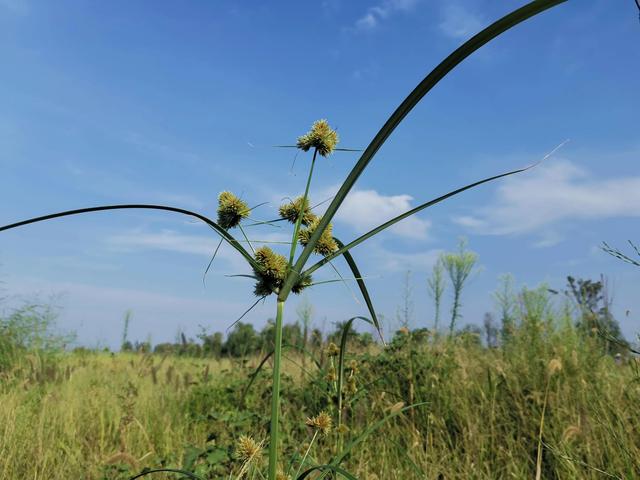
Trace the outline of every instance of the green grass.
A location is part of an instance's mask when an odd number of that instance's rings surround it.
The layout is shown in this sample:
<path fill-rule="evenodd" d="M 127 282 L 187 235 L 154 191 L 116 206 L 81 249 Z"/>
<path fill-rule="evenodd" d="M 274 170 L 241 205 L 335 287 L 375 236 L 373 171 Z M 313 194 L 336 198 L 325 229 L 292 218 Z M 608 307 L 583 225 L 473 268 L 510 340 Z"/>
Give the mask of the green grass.
<path fill-rule="evenodd" d="M 337 460 L 339 435 L 346 446 L 357 441 L 340 466 L 359 479 L 415 478 L 480 479 L 535 478 L 537 468 L 546 479 L 634 478 L 640 470 L 639 364 L 631 357 L 619 365 L 603 352 L 600 339 L 582 335 L 560 311 L 543 318 L 533 309 L 522 311 L 510 339 L 499 348 L 484 349 L 471 334 L 436 341 L 420 332 L 398 333 L 386 348 L 379 346 L 345 349 L 345 375 L 354 374 L 357 391 L 345 393 L 342 419 L 349 431 L 317 435 L 302 470 Z M 244 464 L 232 453 L 240 435 L 250 435 L 257 441 L 266 441 L 269 434 L 270 374 L 268 364 L 251 386 L 243 408 L 239 397 L 261 359 L 258 355 L 238 360 L 166 357 L 138 354 L 67 353 L 40 365 L 37 354 L 28 354 L 10 371 L 4 370 L 0 398 L 0 479 L 126 479 L 145 468 L 184 468 L 206 478 L 235 478 Z M 326 410 L 337 420 L 334 386 L 326 379 L 332 361 L 319 350 L 320 368 L 311 361 L 302 369 L 302 359 L 291 351 L 283 363 L 280 429 L 283 466 L 295 474 L 314 434 L 305 424 L 305 419 Z M 266 452 L 253 461 L 258 470 L 266 471 Z M 402 406 L 425 402 L 419 407 L 400 412 Z M 392 412 L 397 416 L 376 426 Z M 375 428 L 365 439 L 358 435 Z M 321 478 L 316 471 L 306 478 Z"/>

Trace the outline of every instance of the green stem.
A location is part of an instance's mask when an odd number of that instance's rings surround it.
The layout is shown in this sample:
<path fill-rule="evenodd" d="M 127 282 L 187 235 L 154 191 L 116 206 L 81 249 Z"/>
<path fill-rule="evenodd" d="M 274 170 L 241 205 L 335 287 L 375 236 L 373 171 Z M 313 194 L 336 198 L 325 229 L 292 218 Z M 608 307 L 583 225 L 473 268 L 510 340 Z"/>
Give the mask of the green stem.
<path fill-rule="evenodd" d="M 297 479 L 299 475 L 301 469 L 303 468 L 310 451 L 316 439 L 318 434 L 318 430 L 315 430 L 313 437 L 309 445 L 293 478 Z"/>
<path fill-rule="evenodd" d="M 292 241 L 290 253 L 289 264 L 293 266 L 294 259 L 298 241 L 298 235 L 302 219 L 304 213 L 310 187 L 311 180 L 316 159 L 317 155 L 317 149 L 315 149 L 314 152 L 308 177 L 303 198 L 298 216 L 296 220 Z"/>
<path fill-rule="evenodd" d="M 279 426 L 280 394 L 280 371 L 282 356 L 282 330 L 284 301 L 277 301 L 277 311 L 275 329 L 274 362 L 273 370 L 272 391 L 271 423 L 270 428 L 268 480 L 275 480 L 277 473 Z"/>

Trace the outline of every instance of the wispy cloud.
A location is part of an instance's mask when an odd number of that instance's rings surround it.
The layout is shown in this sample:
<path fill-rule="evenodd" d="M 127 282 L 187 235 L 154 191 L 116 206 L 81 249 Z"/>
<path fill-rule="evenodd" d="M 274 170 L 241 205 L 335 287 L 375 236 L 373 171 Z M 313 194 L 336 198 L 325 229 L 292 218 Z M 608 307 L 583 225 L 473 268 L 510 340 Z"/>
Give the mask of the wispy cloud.
<path fill-rule="evenodd" d="M 458 5 L 449 3 L 443 7 L 441 15 L 442 19 L 439 25 L 440 31 L 449 37 L 456 39 L 466 39 L 479 31 L 483 24 L 483 19 L 464 8 Z"/>
<path fill-rule="evenodd" d="M 413 197 L 407 194 L 391 195 L 384 195 L 374 190 L 353 190 L 347 197 L 335 217 L 337 221 L 349 226 L 359 233 L 364 233 L 393 218 L 411 209 Z M 398 236 L 411 239 L 426 239 L 431 222 L 412 215 L 392 227 L 388 230 Z M 325 198 L 336 193 L 337 187 L 333 187 L 320 196 Z"/>
<path fill-rule="evenodd" d="M 179 253 L 195 255 L 211 258 L 219 243 L 219 239 L 213 235 L 203 235 L 183 234 L 167 228 L 158 232 L 136 229 L 123 234 L 111 236 L 106 239 L 107 243 L 113 250 L 129 252 L 139 250 L 161 250 Z M 236 272 L 247 269 L 246 263 L 236 251 L 227 244 L 223 243 L 217 254 L 216 258 L 223 261 Z M 264 244 L 270 244 L 275 250 L 290 239 L 285 233 L 262 233 L 255 238 L 249 237 L 254 247 Z M 249 247 L 245 244 L 245 248 L 249 251 Z"/>
<path fill-rule="evenodd" d="M 542 238 L 537 242 L 537 246 L 550 246 L 562 240 L 560 225 L 570 221 L 581 221 L 618 217 L 640 217 L 640 176 L 628 177 L 596 178 L 570 161 L 562 160 L 536 169 L 524 175 L 505 180 L 497 189 L 494 198 L 489 206 L 478 210 L 474 214 L 461 216 L 454 218 L 455 222 L 477 233 L 499 235 L 541 234 Z"/>
<path fill-rule="evenodd" d="M 376 29 L 380 23 L 394 14 L 401 12 L 407 12 L 412 10 L 419 1 L 420 0 L 385 0 L 370 8 L 356 21 L 355 26 L 356 30 L 369 31 Z"/>

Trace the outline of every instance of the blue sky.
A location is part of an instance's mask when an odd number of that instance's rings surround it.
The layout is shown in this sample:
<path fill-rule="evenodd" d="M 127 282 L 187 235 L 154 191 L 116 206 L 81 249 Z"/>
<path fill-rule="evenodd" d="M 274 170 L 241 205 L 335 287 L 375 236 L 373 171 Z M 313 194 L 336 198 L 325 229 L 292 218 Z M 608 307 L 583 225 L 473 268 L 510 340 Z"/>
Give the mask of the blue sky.
<path fill-rule="evenodd" d="M 0 167 L 0 224 L 68 208 L 117 203 L 165 203 L 215 215 L 217 193 L 229 188 L 253 204 L 271 202 L 255 211 L 257 219 L 271 219 L 282 198 L 302 192 L 309 157 L 269 146 L 294 142 L 317 118 L 326 118 L 338 129 L 343 147 L 364 148 L 398 103 L 449 52 L 488 23 L 522 4 L 518 1 L 455 0 L 407 0 L 296 2 L 107 2 L 0 0 Z M 511 271 L 519 285 L 564 287 L 566 275 L 594 278 L 608 274 L 619 319 L 627 336 L 637 333 L 640 308 L 637 292 L 638 271 L 607 256 L 597 246 L 604 240 L 616 246 L 637 238 L 640 194 L 638 118 L 640 61 L 638 12 L 632 0 L 572 0 L 514 29 L 466 61 L 423 100 L 387 142 L 358 183 L 335 223 L 335 233 L 345 241 L 410 207 L 477 179 L 537 161 L 567 138 L 571 141 L 546 162 L 530 172 L 471 191 L 429 210 L 354 250 L 388 330 L 395 328 L 405 271 L 412 270 L 415 327 L 431 325 L 432 307 L 426 293 L 426 278 L 439 252 L 454 249 L 458 238 L 465 235 L 482 264 L 463 297 L 463 322 L 478 323 L 493 306 L 491 295 L 501 274 Z M 120 339 L 124 311 L 133 310 L 131 336 L 156 342 L 173 339 L 179 330 L 195 336 L 199 325 L 223 332 L 253 300 L 250 281 L 224 276 L 247 271 L 233 251 L 223 248 L 204 287 L 201 276 L 217 240 L 207 228 L 175 215 L 140 211 L 98 214 L 35 225 L 0 234 L 0 272 L 5 294 L 13 299 L 57 295 L 61 327 L 77 331 L 80 344 L 116 346 Z M 322 329 L 366 310 L 342 284 L 317 286 L 307 297 L 315 308 L 315 324 Z M 328 199 L 357 159 L 357 154 L 339 153 L 320 161 L 311 191 L 314 202 Z M 246 317 L 260 327 L 273 314 L 274 304 L 269 300 Z M 284 240 L 288 230 L 269 228 L 251 230 L 255 240 Z M 286 320 L 295 320 L 296 301 L 286 311 Z M 327 269 L 318 279 L 335 276 Z"/>

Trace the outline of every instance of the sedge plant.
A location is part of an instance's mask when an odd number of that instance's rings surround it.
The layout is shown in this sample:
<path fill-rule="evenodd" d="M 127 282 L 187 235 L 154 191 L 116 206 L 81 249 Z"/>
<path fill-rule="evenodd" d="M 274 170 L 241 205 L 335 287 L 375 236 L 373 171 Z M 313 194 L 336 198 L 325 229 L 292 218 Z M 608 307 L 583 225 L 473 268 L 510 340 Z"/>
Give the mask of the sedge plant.
<path fill-rule="evenodd" d="M 311 157 L 306 184 L 302 195 L 279 208 L 280 218 L 292 222 L 293 228 L 290 247 L 287 257 L 275 252 L 267 245 L 254 249 L 241 224 L 249 218 L 251 210 L 245 202 L 230 192 L 222 192 L 219 197 L 218 217 L 215 221 L 199 213 L 171 206 L 148 204 L 125 204 L 90 207 L 49 214 L 0 227 L 0 232 L 37 222 L 73 215 L 94 212 L 131 209 L 146 209 L 172 212 L 193 217 L 205 223 L 244 259 L 252 271 L 251 277 L 255 282 L 254 293 L 261 299 L 273 296 L 276 305 L 275 334 L 273 356 L 272 387 L 267 480 L 277 480 L 279 468 L 279 427 L 283 316 L 286 303 L 292 293 L 297 294 L 312 285 L 312 273 L 339 257 L 343 257 L 351 271 L 366 305 L 369 315 L 368 320 L 380 331 L 380 326 L 366 284 L 351 254 L 352 249 L 402 220 L 467 190 L 494 180 L 528 170 L 533 165 L 492 176 L 461 187 L 424 203 L 395 217 L 345 244 L 333 236 L 331 223 L 351 189 L 385 142 L 420 100 L 448 74 L 474 52 L 509 29 L 567 0 L 534 0 L 498 20 L 474 36 L 450 54 L 426 76 L 400 104 L 364 150 L 321 217 L 316 215 L 310 205 L 309 193 L 314 171 L 320 158 L 344 149 L 337 148 L 339 137 L 326 120 L 320 120 L 314 123 L 310 131 L 298 138 L 296 145 L 287 145 L 309 153 Z M 315 472 L 323 475 L 329 472 L 348 478 L 355 478 L 340 466 L 351 450 L 361 443 L 365 437 L 388 419 L 415 406 L 408 406 L 397 410 L 352 441 L 327 464 L 316 466 L 299 473 L 298 479 L 306 478 Z M 229 232 L 237 228 L 244 240 L 239 240 Z M 314 253 L 321 258 L 309 267 L 308 262 Z M 190 478 L 198 478 L 190 473 L 173 470 Z M 155 472 L 148 471 L 135 478 Z"/>

